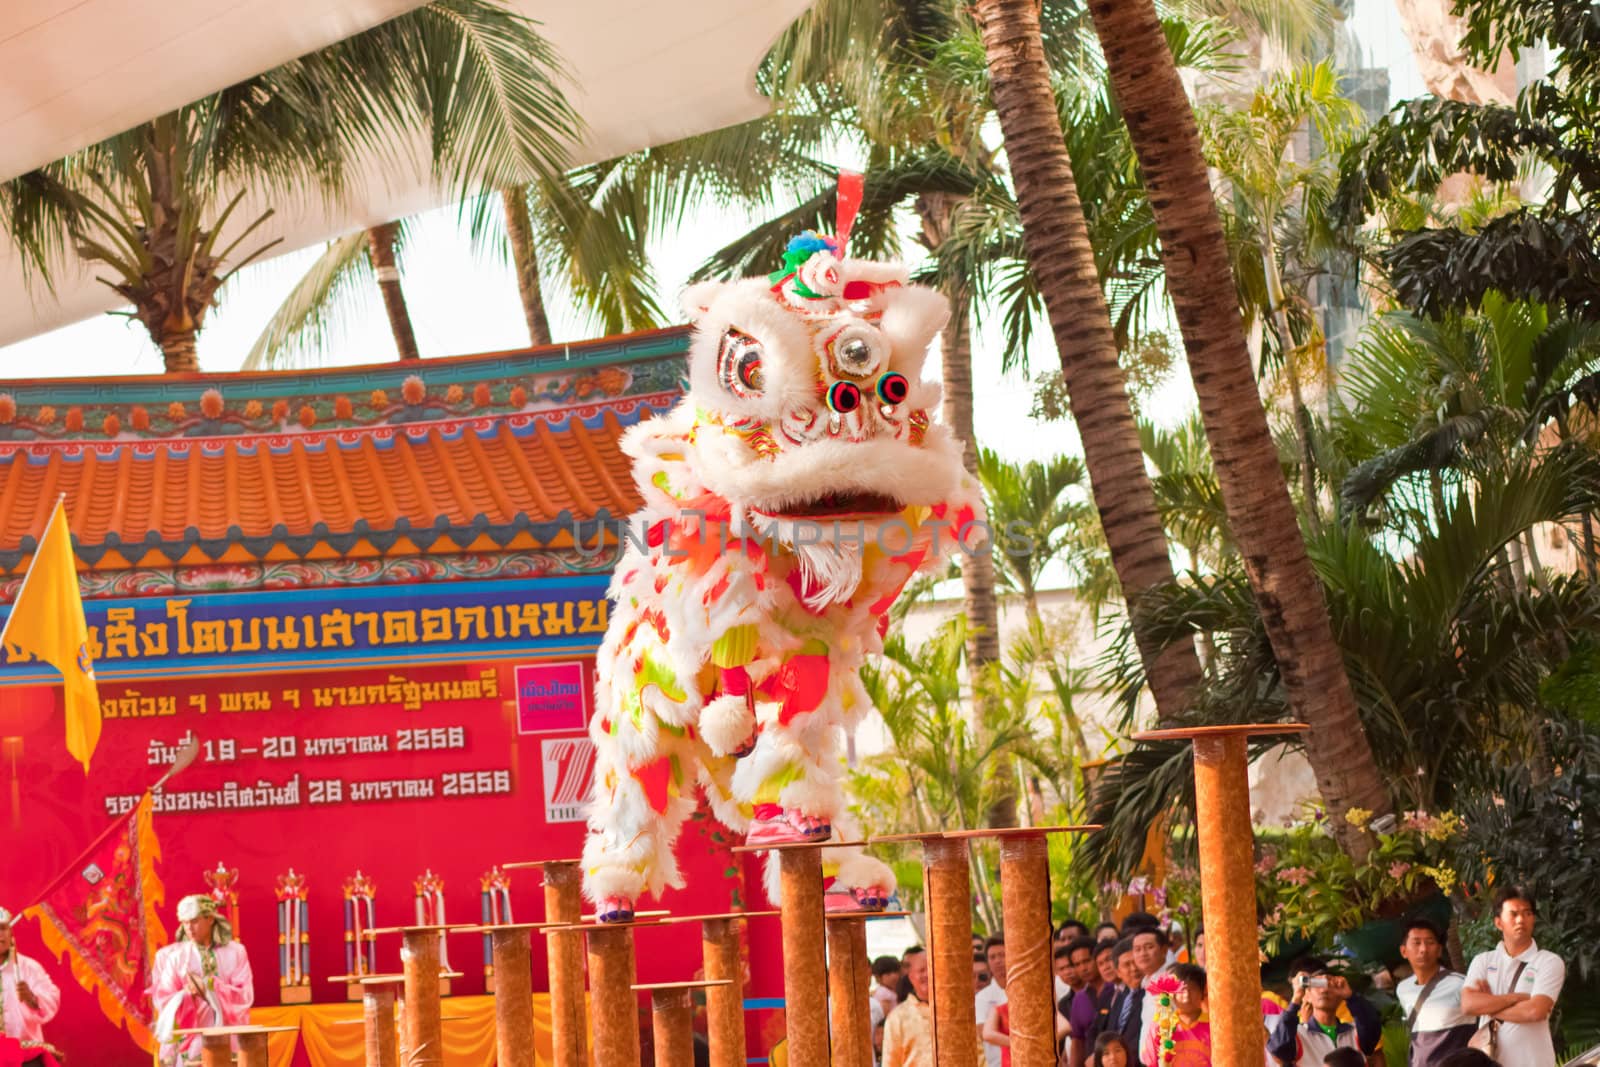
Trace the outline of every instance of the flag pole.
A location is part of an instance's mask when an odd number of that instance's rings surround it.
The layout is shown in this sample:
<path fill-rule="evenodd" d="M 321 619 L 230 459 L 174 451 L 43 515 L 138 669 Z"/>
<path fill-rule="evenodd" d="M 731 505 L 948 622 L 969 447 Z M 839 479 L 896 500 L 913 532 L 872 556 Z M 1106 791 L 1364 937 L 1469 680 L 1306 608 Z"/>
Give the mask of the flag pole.
<path fill-rule="evenodd" d="M 38 550 L 49 530 L 56 513 L 62 509 L 66 493 L 60 493 L 55 504 L 37 541 L 34 553 L 22 583 L 13 601 L 13 605 L 20 601 L 27 587 L 39 558 Z M 3 647 L 5 635 L 9 630 L 11 620 L 15 613 L 14 610 L 8 614 L 4 624 L 0 626 L 0 647 Z M 70 544 L 70 526 L 68 531 Z"/>

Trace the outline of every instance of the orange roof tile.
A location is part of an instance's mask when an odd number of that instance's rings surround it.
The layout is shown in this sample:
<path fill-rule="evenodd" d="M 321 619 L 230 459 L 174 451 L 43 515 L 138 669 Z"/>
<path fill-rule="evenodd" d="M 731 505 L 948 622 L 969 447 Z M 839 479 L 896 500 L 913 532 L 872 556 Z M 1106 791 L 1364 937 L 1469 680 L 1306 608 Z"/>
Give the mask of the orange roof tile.
<path fill-rule="evenodd" d="M 199 562 L 290 555 L 304 558 L 391 551 L 465 551 L 472 544 L 546 544 L 575 527 L 589 540 L 598 521 L 623 519 L 640 504 L 617 440 L 626 426 L 676 400 L 668 393 L 561 410 L 302 433 L 116 442 L 56 441 L 0 442 L 0 570 L 16 572 L 25 564 L 57 494 L 64 494 L 79 556 L 92 568 Z"/>

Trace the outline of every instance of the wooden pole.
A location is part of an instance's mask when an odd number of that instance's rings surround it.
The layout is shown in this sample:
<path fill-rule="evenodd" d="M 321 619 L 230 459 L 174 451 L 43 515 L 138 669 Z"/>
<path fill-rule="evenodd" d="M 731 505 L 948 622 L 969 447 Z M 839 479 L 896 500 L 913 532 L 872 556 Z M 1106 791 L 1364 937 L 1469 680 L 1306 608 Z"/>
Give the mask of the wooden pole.
<path fill-rule="evenodd" d="M 593 1067 L 641 1067 L 641 1049 L 636 997 L 632 988 L 635 982 L 635 965 L 633 930 L 630 926 L 600 924 L 586 928 L 593 1030 Z"/>
<path fill-rule="evenodd" d="M 204 1034 L 201 1038 L 201 1067 L 232 1067 L 232 1038 L 225 1034 Z"/>
<path fill-rule="evenodd" d="M 1007 1000 L 1009 1006 L 1011 1062 L 1014 1067 L 1055 1067 L 1057 1061 L 1054 1024 L 1055 1017 L 1047 839 L 1042 833 L 1003 836 L 1000 841 L 1000 872 L 1003 918 L 1006 942 Z M 1223 1060 L 1226 1064 L 1243 1061 Z"/>
<path fill-rule="evenodd" d="M 652 992 L 652 1020 L 654 1064 L 661 1067 L 680 1064 L 692 1067 L 694 1060 L 692 1028 L 693 1018 L 692 992 L 689 988 L 659 989 Z"/>
<path fill-rule="evenodd" d="M 865 916 L 831 916 L 827 921 L 827 938 L 833 1067 L 873 1067 L 872 1027 L 870 1009 L 870 963 L 867 957 Z"/>
<path fill-rule="evenodd" d="M 707 1025 L 711 1067 L 743 1067 L 746 1059 L 746 1036 L 743 1004 L 744 980 L 737 920 L 728 917 L 702 920 L 703 969 L 707 981 L 727 981 L 727 985 L 707 989 Z"/>
<path fill-rule="evenodd" d="M 404 1021 L 406 1067 L 443 1067 L 443 1053 L 440 984 L 440 930 L 437 926 L 404 929 L 401 954 L 404 973 L 405 1004 Z"/>
<path fill-rule="evenodd" d="M 584 993 L 584 946 L 582 932 L 576 929 L 555 929 L 547 933 L 547 954 L 552 1020 L 552 1050 L 555 1067 L 584 1067 L 588 1063 Z M 543 864 L 545 915 L 546 923 L 578 924 L 582 915 L 581 869 L 579 861 L 556 861 Z"/>
<path fill-rule="evenodd" d="M 239 1044 L 238 1063 L 239 1067 L 270 1067 L 268 1032 L 258 1030 L 254 1032 L 239 1034 Z"/>
<path fill-rule="evenodd" d="M 1188 740 L 1194 745 L 1195 808 L 1201 881 L 1203 922 L 1207 941 L 1207 993 L 1213 1063 L 1261 1063 L 1265 1054 L 1265 1033 L 1260 1016 L 1260 960 L 1256 908 L 1253 836 L 1248 780 L 1248 745 L 1250 736 L 1306 732 L 1305 724 L 1262 724 L 1159 730 L 1135 735 L 1137 741 Z"/>
<path fill-rule="evenodd" d="M 974 1050 L 978 1045 L 972 973 L 972 897 L 968 848 L 964 841 L 935 837 L 922 840 L 924 872 L 937 1067 L 970 1067 Z"/>
<path fill-rule="evenodd" d="M 396 999 L 395 984 L 389 981 L 361 983 L 365 1045 L 365 1067 L 399 1067 L 400 1062 L 396 1024 Z"/>
<path fill-rule="evenodd" d="M 533 926 L 527 925 L 510 925 L 490 931 L 493 964 L 496 981 L 495 1002 L 497 1067 L 536 1067 L 531 972 L 531 939 Z"/>
<path fill-rule="evenodd" d="M 785 995 L 785 1017 L 789 1062 L 798 1065 L 825 1067 L 829 1064 L 828 998 L 822 865 L 819 848 L 812 846 L 780 848 L 781 916 Z"/>

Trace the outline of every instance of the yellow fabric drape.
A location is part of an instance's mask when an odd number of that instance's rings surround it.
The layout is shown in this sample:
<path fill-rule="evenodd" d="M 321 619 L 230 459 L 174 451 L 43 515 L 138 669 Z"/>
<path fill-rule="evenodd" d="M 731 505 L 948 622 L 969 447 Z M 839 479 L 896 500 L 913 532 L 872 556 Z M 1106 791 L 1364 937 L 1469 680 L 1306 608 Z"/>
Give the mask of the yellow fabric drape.
<path fill-rule="evenodd" d="M 277 1006 L 251 1009 L 251 1021 L 254 1025 L 299 1027 L 299 1033 L 272 1034 L 269 1040 L 271 1067 L 290 1067 L 297 1048 L 302 1042 L 311 1067 L 364 1067 L 364 1039 L 361 1004 L 357 1003 Z M 449 997 L 442 1002 L 444 1049 L 445 1067 L 483 1067 L 495 1060 L 495 1029 L 494 998 L 490 996 Z M 553 1064 L 550 1002 L 548 994 L 533 995 L 534 1031 L 536 1062 L 541 1065 Z"/>

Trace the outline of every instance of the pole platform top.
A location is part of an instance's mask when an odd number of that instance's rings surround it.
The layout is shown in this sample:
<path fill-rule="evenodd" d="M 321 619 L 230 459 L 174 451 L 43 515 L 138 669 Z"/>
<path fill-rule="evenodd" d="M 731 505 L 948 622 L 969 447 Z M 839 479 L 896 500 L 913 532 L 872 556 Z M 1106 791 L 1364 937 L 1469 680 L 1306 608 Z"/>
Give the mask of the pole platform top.
<path fill-rule="evenodd" d="M 842 912 L 825 912 L 825 920 L 832 921 L 867 920 L 906 917 L 916 913 L 908 911 L 876 911 L 868 909 L 863 909 L 858 911 Z"/>
<path fill-rule="evenodd" d="M 1236 724 L 1167 728 L 1140 732 L 1133 735 L 1135 741 L 1189 740 L 1239 736 L 1266 736 L 1304 733 L 1310 730 L 1309 724 L 1296 722 Z"/>
<path fill-rule="evenodd" d="M 547 927 L 569 925 L 558 922 L 542 922 L 538 923 L 518 923 L 484 924 L 469 928 L 465 931 L 488 934 L 501 931 L 528 930 L 539 930 Z"/>
<path fill-rule="evenodd" d="M 370 985 L 375 987 L 389 985 L 403 985 L 405 980 L 404 974 L 398 973 L 364 977 L 357 980 L 357 984 L 364 986 Z"/>
<path fill-rule="evenodd" d="M 1023 837 L 1035 837 L 1061 833 L 1091 833 L 1102 829 L 1102 824 L 993 828 L 953 831 L 946 833 L 945 837 L 952 840 L 961 840 L 991 838 L 1001 839 Z"/>
<path fill-rule="evenodd" d="M 293 1026 L 230 1025 L 226 1026 L 201 1028 L 179 1029 L 173 1031 L 174 1035 L 187 1036 L 198 1035 L 204 1037 L 238 1036 L 292 1032 L 298 1032 L 299 1027 Z"/>
<path fill-rule="evenodd" d="M 689 990 L 728 986 L 734 983 L 729 979 L 719 979 L 717 980 L 700 980 L 673 982 L 636 984 L 630 987 L 634 992 L 647 992 Z"/>
<path fill-rule="evenodd" d="M 941 830 L 922 833 L 906 833 L 876 836 L 869 839 L 871 844 L 884 844 L 918 842 L 944 839 L 949 835 Z"/>
<path fill-rule="evenodd" d="M 542 869 L 550 866 L 569 865 L 581 865 L 581 859 L 574 858 L 572 859 L 558 859 L 510 862 L 499 864 L 502 870 Z"/>
<path fill-rule="evenodd" d="M 364 931 L 362 936 L 370 941 L 380 935 L 399 934 L 413 934 L 433 932 L 447 933 L 472 931 L 481 927 L 482 923 L 461 923 L 457 924 L 443 924 L 404 926 L 377 928 Z"/>
<path fill-rule="evenodd" d="M 630 930 L 634 928 L 660 926 L 666 922 L 666 912 L 659 913 L 636 913 L 635 919 L 624 922 L 610 922 L 604 923 L 593 921 L 593 916 L 585 916 L 583 921 L 570 924 L 555 924 L 542 927 L 541 932 L 546 934 L 558 932 L 576 931 L 589 932 L 613 930 Z"/>
<path fill-rule="evenodd" d="M 709 914 L 675 916 L 665 917 L 660 920 L 662 924 L 673 924 L 719 920 L 729 920 L 759 918 L 779 916 L 781 912 L 777 909 L 767 910 L 739 911 Z"/>
<path fill-rule="evenodd" d="M 791 851 L 826 848 L 862 847 L 872 843 L 867 840 L 842 841 L 829 838 L 825 840 L 753 845 L 742 845 L 733 847 L 731 851 L 737 854 Z"/>
<path fill-rule="evenodd" d="M 354 983 L 360 983 L 371 981 L 375 984 L 388 981 L 403 980 L 404 974 L 397 972 L 384 972 L 371 974 L 347 974 L 328 976 L 326 980 L 331 982 Z"/>

